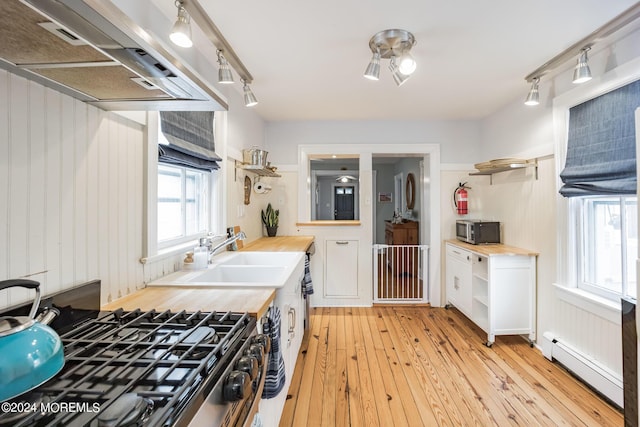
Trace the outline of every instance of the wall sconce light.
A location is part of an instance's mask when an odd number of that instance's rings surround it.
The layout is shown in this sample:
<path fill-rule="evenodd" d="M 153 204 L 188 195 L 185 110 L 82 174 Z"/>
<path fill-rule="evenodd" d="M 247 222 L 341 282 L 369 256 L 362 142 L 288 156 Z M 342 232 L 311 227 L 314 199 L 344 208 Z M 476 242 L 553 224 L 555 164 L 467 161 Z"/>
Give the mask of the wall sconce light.
<path fill-rule="evenodd" d="M 176 0 L 175 4 L 178 9 L 177 19 L 173 26 L 169 37 L 174 44 L 181 47 L 188 48 L 192 47 L 193 43 L 191 39 L 191 35 L 190 18 L 183 6 L 183 0 Z"/>
<path fill-rule="evenodd" d="M 369 46 L 373 54 L 372 58 L 365 71 L 364 77 L 373 80 L 379 80 L 380 64 L 380 59 L 390 59 L 389 69 L 392 73 L 395 82 L 399 86 L 405 82 L 408 78 L 416 69 L 416 62 L 410 53 L 411 48 L 417 43 L 412 33 L 405 30 L 395 29 L 388 29 L 377 33 L 369 40 Z"/>

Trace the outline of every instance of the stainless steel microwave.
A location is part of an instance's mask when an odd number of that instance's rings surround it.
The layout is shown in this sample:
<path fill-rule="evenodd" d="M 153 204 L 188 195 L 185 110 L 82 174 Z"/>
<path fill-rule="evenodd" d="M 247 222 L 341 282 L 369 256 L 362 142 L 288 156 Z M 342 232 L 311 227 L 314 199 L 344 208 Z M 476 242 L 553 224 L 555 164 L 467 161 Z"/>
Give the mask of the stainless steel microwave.
<path fill-rule="evenodd" d="M 472 244 L 500 243 L 500 223 L 496 222 L 476 220 L 456 220 L 456 239 Z"/>

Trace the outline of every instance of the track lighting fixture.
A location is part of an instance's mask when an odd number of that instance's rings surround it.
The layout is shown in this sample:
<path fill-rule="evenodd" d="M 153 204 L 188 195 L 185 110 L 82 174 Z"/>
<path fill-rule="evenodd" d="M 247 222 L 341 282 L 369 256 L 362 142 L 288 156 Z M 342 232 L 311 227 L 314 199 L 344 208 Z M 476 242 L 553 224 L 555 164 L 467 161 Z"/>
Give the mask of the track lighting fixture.
<path fill-rule="evenodd" d="M 248 83 L 243 79 L 242 81 L 243 85 L 244 98 L 245 106 L 247 107 L 251 107 L 257 105 L 258 103 L 257 99 L 250 88 Z"/>
<path fill-rule="evenodd" d="M 590 47 L 586 47 L 581 50 L 581 53 L 578 59 L 573 75 L 573 83 L 580 84 L 588 81 L 592 79 L 591 72 L 588 63 L 588 58 L 587 53 L 590 49 Z"/>
<path fill-rule="evenodd" d="M 218 61 L 219 65 L 218 76 L 218 83 L 225 84 L 230 84 L 234 83 L 234 81 L 230 66 L 223 54 L 221 50 L 217 50 Z"/>
<path fill-rule="evenodd" d="M 190 18 L 183 5 L 183 0 L 176 0 L 175 4 L 178 9 L 177 19 L 171 30 L 170 37 L 171 41 L 178 46 L 188 48 L 192 47 L 190 20 Z"/>
<path fill-rule="evenodd" d="M 416 69 L 416 62 L 410 53 L 411 48 L 415 45 L 416 41 L 412 33 L 405 30 L 395 29 L 388 29 L 377 33 L 369 40 L 369 46 L 373 54 L 373 56 L 365 71 L 363 76 L 371 80 L 378 80 L 380 69 L 380 59 L 390 59 L 389 69 L 392 73 L 394 80 L 398 86 L 405 82 L 408 78 Z"/>
<path fill-rule="evenodd" d="M 528 94 L 524 103 L 526 105 L 531 106 L 535 106 L 539 104 L 539 92 L 538 87 L 540 79 L 537 77 L 533 79 L 531 88 Z"/>

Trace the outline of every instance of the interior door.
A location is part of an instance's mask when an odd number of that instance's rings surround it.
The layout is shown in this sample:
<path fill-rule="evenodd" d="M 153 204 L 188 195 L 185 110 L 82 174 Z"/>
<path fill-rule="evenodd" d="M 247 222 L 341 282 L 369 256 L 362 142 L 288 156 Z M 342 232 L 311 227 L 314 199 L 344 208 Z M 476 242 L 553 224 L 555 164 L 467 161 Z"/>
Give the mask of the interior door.
<path fill-rule="evenodd" d="M 354 186 L 334 186 L 334 220 L 354 220 L 355 216 L 354 207 L 355 209 Z"/>

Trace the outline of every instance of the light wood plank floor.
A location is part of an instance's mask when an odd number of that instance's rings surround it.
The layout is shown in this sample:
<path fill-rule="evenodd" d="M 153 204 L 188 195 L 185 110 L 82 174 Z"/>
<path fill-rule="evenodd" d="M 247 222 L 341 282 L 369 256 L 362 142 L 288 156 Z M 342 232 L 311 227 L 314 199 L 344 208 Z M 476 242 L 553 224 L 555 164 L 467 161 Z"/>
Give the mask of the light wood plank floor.
<path fill-rule="evenodd" d="M 547 360 L 521 337 L 498 337 L 491 348 L 485 347 L 486 335 L 455 309 L 395 306 L 366 308 L 317 308 L 311 310 L 311 328 L 303 343 L 280 426 L 304 427 L 309 426 L 542 426 L 623 426 L 623 414 L 597 396 L 558 365 Z"/>

